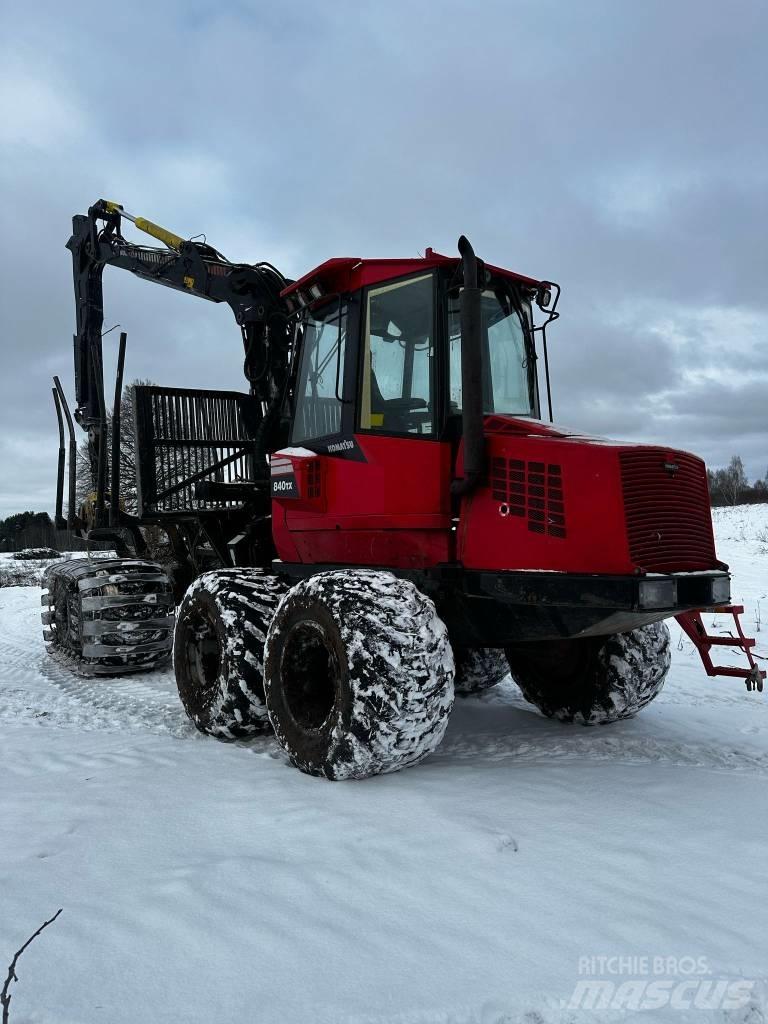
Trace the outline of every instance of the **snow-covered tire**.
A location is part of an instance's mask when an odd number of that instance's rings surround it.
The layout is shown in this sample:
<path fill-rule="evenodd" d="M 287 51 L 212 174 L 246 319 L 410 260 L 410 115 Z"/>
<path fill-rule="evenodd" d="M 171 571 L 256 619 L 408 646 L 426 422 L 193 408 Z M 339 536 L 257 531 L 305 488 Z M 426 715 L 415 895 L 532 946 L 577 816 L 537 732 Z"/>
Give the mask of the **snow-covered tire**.
<path fill-rule="evenodd" d="M 62 560 L 49 567 L 44 574 L 42 602 L 43 638 L 49 645 L 49 654 L 76 674 L 84 676 L 111 676 L 150 671 L 163 666 L 169 661 L 173 644 L 174 606 L 169 579 L 159 564 L 143 559 L 96 558 Z"/>
<path fill-rule="evenodd" d="M 605 724 L 634 716 L 660 693 L 670 666 L 671 657 L 669 629 L 663 621 L 641 627 L 631 632 L 604 637 L 520 644 L 507 650 L 510 671 L 526 699 L 546 715 L 567 722 L 577 722 L 584 725 Z"/>
<path fill-rule="evenodd" d="M 264 699 L 263 670 L 264 646 L 267 631 L 280 600 L 288 588 L 281 580 L 261 569 L 233 568 L 207 572 L 197 578 L 186 592 L 178 611 L 174 647 L 174 666 L 179 694 L 187 714 L 201 732 L 223 739 L 235 739 L 267 731 L 269 726 Z"/>
<path fill-rule="evenodd" d="M 509 666 L 503 649 L 495 648 L 454 648 L 455 665 L 456 664 L 454 685 L 456 694 L 469 695 L 482 692 L 498 684 L 509 674 Z"/>
<path fill-rule="evenodd" d="M 432 602 L 410 582 L 383 571 L 349 570 L 323 573 L 296 584 L 281 602 L 268 633 L 265 658 L 265 684 L 268 712 L 278 741 L 294 765 L 306 773 L 333 779 L 359 779 L 412 766 L 434 751 L 443 738 L 454 697 L 454 661 L 446 629 Z"/>

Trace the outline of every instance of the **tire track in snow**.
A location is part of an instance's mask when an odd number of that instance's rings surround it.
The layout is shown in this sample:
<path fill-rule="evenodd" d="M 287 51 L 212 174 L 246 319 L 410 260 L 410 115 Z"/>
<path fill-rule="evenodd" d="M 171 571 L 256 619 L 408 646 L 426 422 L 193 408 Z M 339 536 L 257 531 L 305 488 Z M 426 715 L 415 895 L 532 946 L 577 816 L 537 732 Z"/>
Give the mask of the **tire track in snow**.
<path fill-rule="evenodd" d="M 46 655 L 40 663 L 40 674 L 58 693 L 68 699 L 71 706 L 80 709 L 78 725 L 82 728 L 122 728 L 126 726 L 140 728 L 153 733 L 166 733 L 179 737 L 195 734 L 195 730 L 185 713 L 176 692 L 172 672 L 168 671 L 111 678 L 84 678 L 73 674 L 63 665 Z"/>
<path fill-rule="evenodd" d="M 113 680 L 105 680 L 98 684 L 76 678 L 72 680 L 49 678 L 47 670 L 41 669 L 38 686 L 10 686 L 5 682 L 0 691 L 0 722 L 12 725 L 16 723 L 32 724 L 40 727 L 72 728 L 84 731 L 120 732 L 129 729 L 184 738 L 194 734 L 194 728 L 187 718 L 176 697 L 155 692 L 145 684 L 138 683 L 129 688 L 111 686 Z"/>
<path fill-rule="evenodd" d="M 25 759 L 10 761 L 3 766 L 3 774 L 21 778 L 38 776 L 42 773 L 65 774 L 80 774 L 84 781 L 89 781 L 103 772 L 116 768 L 127 770 L 164 768 L 176 765 L 177 761 L 174 750 L 161 751 L 157 746 L 150 747 L 145 744 L 120 750 L 109 749 L 102 751 L 49 749 L 43 743 L 29 751 Z"/>
<path fill-rule="evenodd" d="M 450 733 L 433 757 L 453 761 L 472 761 L 480 765 L 509 760 L 514 763 L 529 763 L 539 761 L 604 761 L 616 764 L 633 765 L 659 764 L 721 771 L 768 774 L 768 756 L 702 743 L 684 743 L 657 739 L 647 736 L 595 736 L 595 727 L 588 730 L 589 735 L 571 735 L 563 739 L 554 739 L 541 732 L 529 740 L 514 736 L 505 736 L 495 732 Z"/>

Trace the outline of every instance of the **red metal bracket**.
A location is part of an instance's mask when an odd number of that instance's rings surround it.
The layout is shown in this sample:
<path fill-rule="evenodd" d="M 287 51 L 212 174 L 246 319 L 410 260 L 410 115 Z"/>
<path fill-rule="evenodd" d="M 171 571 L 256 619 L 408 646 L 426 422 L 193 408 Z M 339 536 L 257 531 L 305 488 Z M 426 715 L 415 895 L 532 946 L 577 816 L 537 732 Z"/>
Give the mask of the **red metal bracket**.
<path fill-rule="evenodd" d="M 676 616 L 677 621 L 697 649 L 708 677 L 719 675 L 743 678 L 749 691 L 756 690 L 762 692 L 767 671 L 759 669 L 752 651 L 757 641 L 744 635 L 739 617 L 745 612 L 743 606 L 727 605 L 685 612 Z M 713 646 L 732 646 L 743 650 L 750 667 L 734 667 L 714 665 L 711 660 L 710 651 Z M 738 636 L 713 636 L 707 633 L 706 628 L 702 620 L 702 612 L 714 614 L 732 614 Z"/>

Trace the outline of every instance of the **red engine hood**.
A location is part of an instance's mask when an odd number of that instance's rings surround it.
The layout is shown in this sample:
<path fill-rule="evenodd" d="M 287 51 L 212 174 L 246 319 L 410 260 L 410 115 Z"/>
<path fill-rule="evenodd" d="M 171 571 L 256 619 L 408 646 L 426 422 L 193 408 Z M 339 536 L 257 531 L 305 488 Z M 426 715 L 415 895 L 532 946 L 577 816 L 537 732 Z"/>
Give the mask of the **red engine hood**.
<path fill-rule="evenodd" d="M 463 504 L 458 535 L 458 556 L 465 566 L 478 569 L 541 570 L 578 573 L 633 574 L 639 572 L 697 571 L 716 567 L 705 466 L 696 456 L 670 448 L 607 440 L 524 417 L 490 416 L 485 419 L 488 467 L 487 480 Z"/>

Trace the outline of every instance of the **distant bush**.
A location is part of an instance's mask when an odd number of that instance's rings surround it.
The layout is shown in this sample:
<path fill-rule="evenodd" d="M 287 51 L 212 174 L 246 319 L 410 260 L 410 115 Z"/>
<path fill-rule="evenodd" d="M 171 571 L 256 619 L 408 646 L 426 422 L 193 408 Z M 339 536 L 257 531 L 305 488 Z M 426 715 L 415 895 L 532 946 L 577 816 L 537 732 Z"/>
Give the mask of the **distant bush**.
<path fill-rule="evenodd" d="M 41 585 L 44 568 L 26 564 L 16 565 L 9 563 L 0 564 L 0 589 L 10 587 L 37 586 Z"/>
<path fill-rule="evenodd" d="M 38 561 L 56 559 L 63 557 L 60 552 L 52 548 L 40 547 L 42 548 L 30 548 L 15 552 L 13 556 L 14 560 L 23 561 Z"/>

